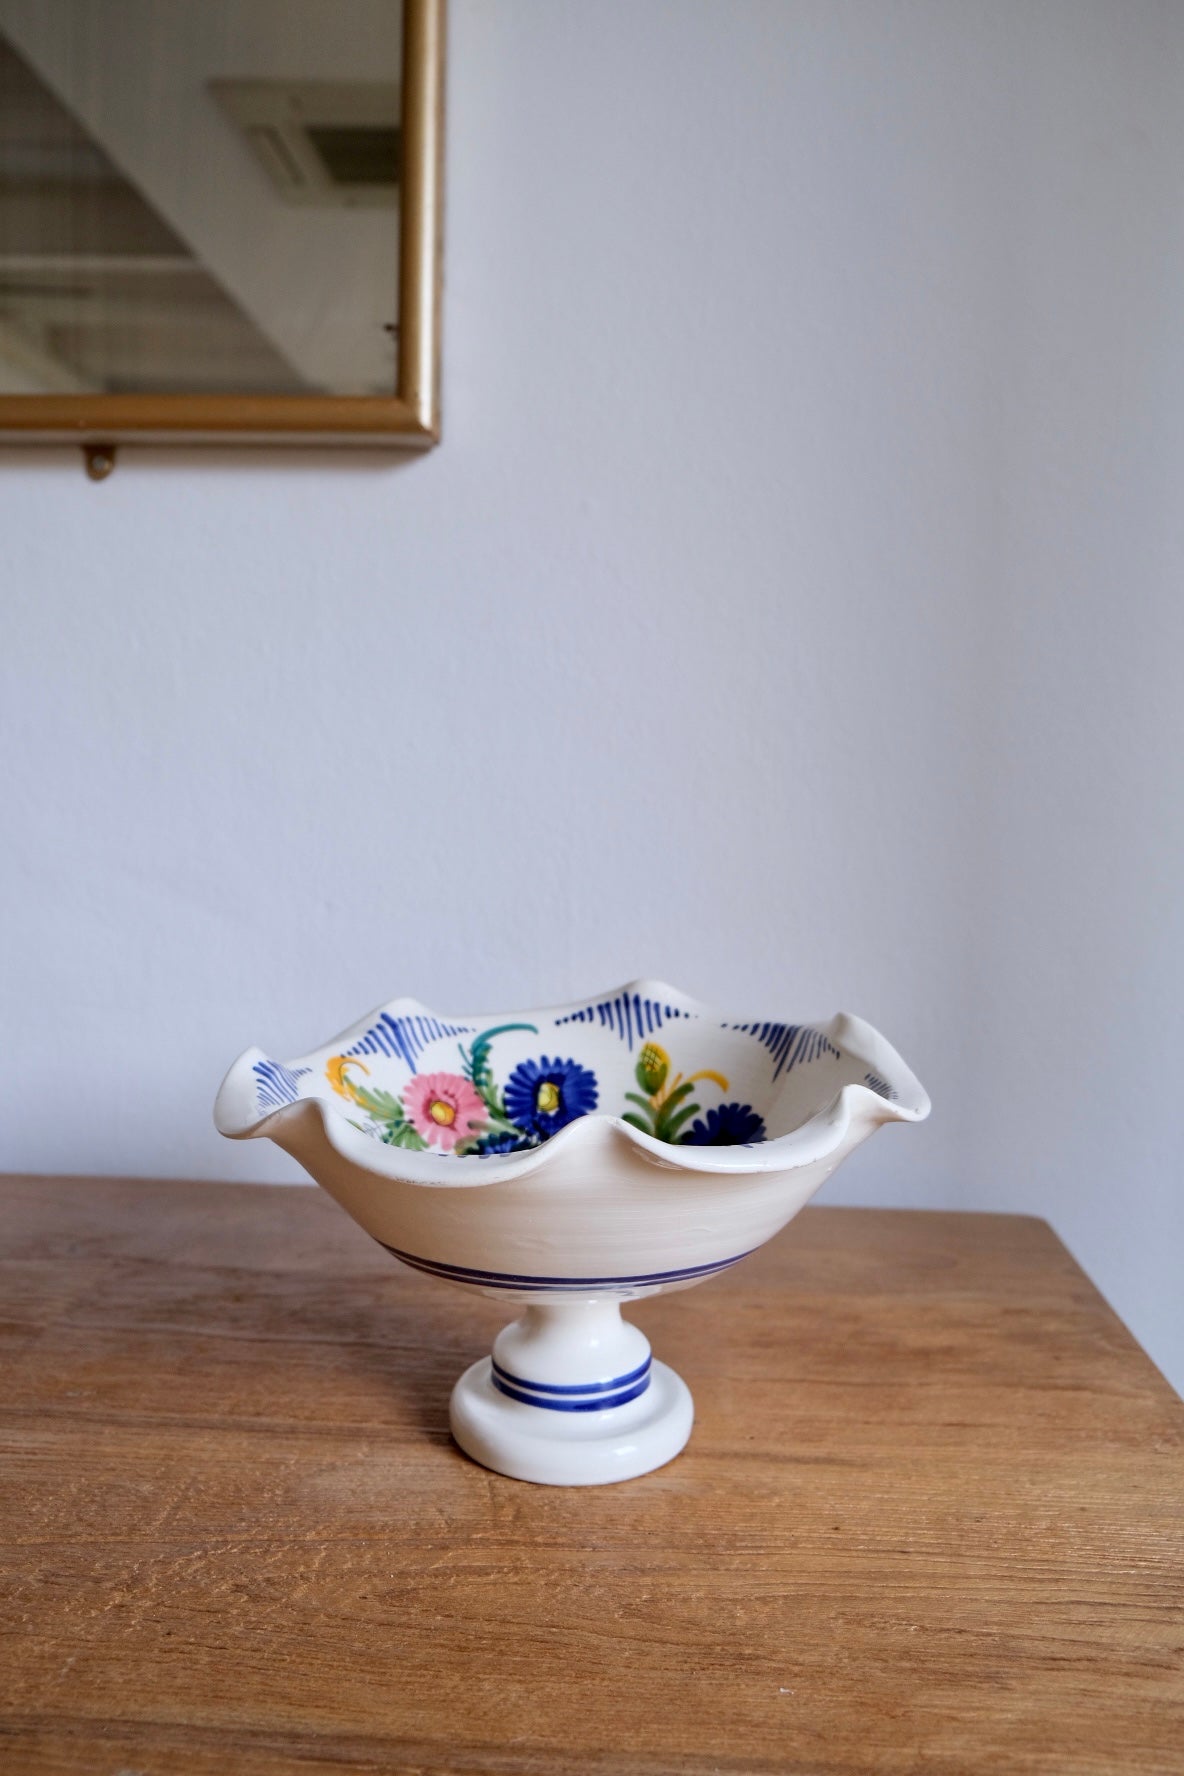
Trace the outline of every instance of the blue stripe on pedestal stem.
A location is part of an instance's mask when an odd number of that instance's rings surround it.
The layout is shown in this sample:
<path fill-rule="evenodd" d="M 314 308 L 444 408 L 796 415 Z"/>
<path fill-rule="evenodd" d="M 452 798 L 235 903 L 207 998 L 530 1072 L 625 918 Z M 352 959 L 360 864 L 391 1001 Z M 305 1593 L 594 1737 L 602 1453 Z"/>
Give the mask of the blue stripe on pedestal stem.
<path fill-rule="evenodd" d="M 565 1384 L 545 1382 L 537 1382 L 523 1378 L 507 1370 L 494 1358 L 492 1364 L 494 1371 L 506 1382 L 534 1393 L 553 1395 L 589 1395 L 616 1391 L 632 1385 L 648 1373 L 652 1359 L 648 1355 L 644 1362 L 627 1374 L 605 1381 Z"/>
<path fill-rule="evenodd" d="M 587 1412 L 604 1410 L 623 1405 L 645 1393 L 651 1382 L 651 1358 L 647 1356 L 643 1364 L 629 1374 L 601 1383 L 540 1383 L 516 1376 L 492 1359 L 491 1380 L 496 1390 L 515 1401 L 547 1410 L 569 1412 Z"/>

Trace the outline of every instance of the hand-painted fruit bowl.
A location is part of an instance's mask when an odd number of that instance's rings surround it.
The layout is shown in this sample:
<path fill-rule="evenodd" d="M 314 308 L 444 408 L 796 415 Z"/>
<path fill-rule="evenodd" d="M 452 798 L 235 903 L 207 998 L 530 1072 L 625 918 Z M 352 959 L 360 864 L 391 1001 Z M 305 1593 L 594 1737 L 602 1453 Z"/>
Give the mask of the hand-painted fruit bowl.
<path fill-rule="evenodd" d="M 478 1016 L 438 1016 L 411 998 L 396 999 L 307 1056 L 282 1064 L 251 1048 L 231 1067 L 214 1108 L 219 1131 L 236 1139 L 267 1135 L 299 1161 L 363 1228 L 407 1266 L 523 1309 L 454 1389 L 450 1419 L 457 1443 L 479 1462 L 517 1478 L 556 1484 L 595 1484 L 635 1477 L 673 1458 L 689 1437 L 694 1409 L 685 1383 L 651 1355 L 645 1335 L 620 1317 L 621 1302 L 694 1285 L 738 1262 L 782 1228 L 853 1149 L 884 1121 L 921 1121 L 930 1111 L 926 1093 L 891 1046 L 870 1025 L 844 1014 L 819 1025 L 730 1018 L 657 981 L 638 981 L 597 998 L 556 1008 Z"/>

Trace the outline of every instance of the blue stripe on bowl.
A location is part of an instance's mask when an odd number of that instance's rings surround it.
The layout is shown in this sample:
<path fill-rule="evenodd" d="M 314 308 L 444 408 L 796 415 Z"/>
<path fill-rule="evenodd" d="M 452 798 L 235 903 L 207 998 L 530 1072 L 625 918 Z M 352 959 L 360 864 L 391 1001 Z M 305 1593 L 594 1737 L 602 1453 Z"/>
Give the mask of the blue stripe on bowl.
<path fill-rule="evenodd" d="M 733 1024 L 720 1026 L 755 1036 L 767 1048 L 776 1063 L 773 1074 L 774 1082 L 784 1071 L 789 1072 L 797 1065 L 810 1063 L 825 1055 L 840 1058 L 840 1051 L 824 1033 L 809 1026 L 776 1022 Z"/>
<path fill-rule="evenodd" d="M 642 1379 L 631 1386 L 612 1394 L 600 1395 L 593 1399 L 558 1399 L 528 1393 L 503 1381 L 497 1372 L 491 1372 L 491 1380 L 494 1388 L 507 1397 L 524 1404 L 546 1410 L 568 1412 L 588 1412 L 612 1409 L 639 1397 L 648 1389 L 651 1377 L 648 1368 Z"/>
<path fill-rule="evenodd" d="M 289 1068 L 266 1057 L 253 1065 L 253 1071 L 256 1081 L 256 1097 L 258 1106 L 266 1111 L 283 1108 L 296 1101 L 300 1094 L 299 1081 L 311 1072 L 309 1067 Z"/>
<path fill-rule="evenodd" d="M 579 1010 L 562 1015 L 554 1020 L 556 1027 L 572 1023 L 590 1023 L 597 1018 L 601 1028 L 614 1029 L 619 1038 L 626 1041 L 631 1052 L 636 1040 L 640 1042 L 662 1026 L 664 1020 L 696 1018 L 700 1014 L 631 993 L 620 993 L 604 1000 L 593 1002 Z"/>
<path fill-rule="evenodd" d="M 346 1052 L 350 1057 L 380 1053 L 400 1061 L 414 1074 L 417 1070 L 418 1057 L 428 1045 L 443 1038 L 471 1033 L 475 1026 L 443 1022 L 430 1014 L 407 1014 L 398 1017 L 384 1010 L 376 1022 Z"/>
<path fill-rule="evenodd" d="M 492 1368 L 495 1375 L 510 1385 L 537 1394 L 568 1396 L 593 1395 L 609 1393 L 629 1386 L 648 1374 L 652 1359 L 648 1356 L 640 1366 L 628 1374 L 603 1382 L 563 1384 L 538 1382 L 517 1376 L 503 1368 L 496 1359 L 492 1359 Z"/>
<path fill-rule="evenodd" d="M 557 1292 L 573 1292 L 646 1286 L 694 1279 L 708 1276 L 731 1266 L 751 1253 L 747 1251 L 719 1261 L 670 1271 L 613 1277 L 548 1277 L 480 1270 L 426 1259 L 391 1246 L 385 1242 L 378 1242 L 400 1261 L 427 1274 L 473 1286 L 517 1290 L 526 1289 Z"/>

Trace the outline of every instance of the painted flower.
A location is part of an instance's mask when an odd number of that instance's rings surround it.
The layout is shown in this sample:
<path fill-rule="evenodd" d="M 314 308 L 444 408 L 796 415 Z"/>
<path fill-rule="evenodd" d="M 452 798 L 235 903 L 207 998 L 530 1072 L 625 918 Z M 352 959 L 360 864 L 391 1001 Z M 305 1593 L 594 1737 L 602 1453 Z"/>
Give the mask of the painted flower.
<path fill-rule="evenodd" d="M 642 1047 L 635 1072 L 639 1084 L 647 1096 L 653 1096 L 660 1091 L 666 1080 L 669 1069 L 669 1055 L 660 1045 L 648 1041 Z"/>
<path fill-rule="evenodd" d="M 517 1132 L 494 1132 L 481 1138 L 477 1151 L 482 1156 L 498 1155 L 526 1150 L 532 1144 L 526 1137 Z"/>
<path fill-rule="evenodd" d="M 748 1105 L 730 1103 L 707 1111 L 704 1120 L 696 1120 L 682 1139 L 685 1144 L 729 1146 L 763 1141 L 766 1137 L 765 1124 L 762 1117 Z"/>
<path fill-rule="evenodd" d="M 413 1077 L 404 1089 L 403 1102 L 408 1120 L 423 1140 L 445 1152 L 453 1152 L 458 1145 L 474 1141 L 488 1118 L 486 1106 L 470 1082 L 456 1074 L 438 1072 Z"/>
<path fill-rule="evenodd" d="M 513 1070 L 506 1084 L 504 1098 L 507 1116 L 517 1127 L 538 1140 L 546 1140 L 572 1121 L 596 1109 L 598 1101 L 598 1090 L 595 1075 L 572 1059 L 550 1059 L 544 1055 L 540 1059 L 522 1062 Z"/>
<path fill-rule="evenodd" d="M 327 1079 L 332 1089 L 339 1095 L 361 1105 L 363 1101 L 358 1086 L 349 1077 L 347 1069 L 358 1068 L 362 1074 L 368 1075 L 370 1070 L 363 1062 L 355 1057 L 337 1055 L 330 1058 L 325 1067 Z"/>

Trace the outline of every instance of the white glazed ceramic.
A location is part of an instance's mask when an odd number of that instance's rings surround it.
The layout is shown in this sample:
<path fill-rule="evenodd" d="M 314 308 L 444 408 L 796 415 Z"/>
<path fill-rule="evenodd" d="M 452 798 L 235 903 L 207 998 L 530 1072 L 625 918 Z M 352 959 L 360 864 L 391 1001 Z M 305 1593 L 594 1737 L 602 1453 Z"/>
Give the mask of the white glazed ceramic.
<path fill-rule="evenodd" d="M 292 1154 L 362 1227 L 406 1265 L 523 1310 L 454 1389 L 450 1421 L 457 1443 L 480 1463 L 517 1478 L 555 1484 L 595 1484 L 635 1477 L 673 1458 L 689 1437 L 694 1409 L 682 1379 L 651 1357 L 647 1339 L 620 1316 L 620 1302 L 691 1286 L 737 1262 L 783 1228 L 852 1150 L 883 1122 L 923 1120 L 928 1096 L 893 1048 L 868 1024 L 844 1014 L 817 1025 L 726 1017 L 658 981 L 638 981 L 599 997 L 560 1008 L 441 1018 L 411 998 L 396 999 L 310 1055 L 282 1064 L 251 1048 L 233 1065 L 218 1095 L 214 1119 L 234 1139 L 266 1135 Z"/>

